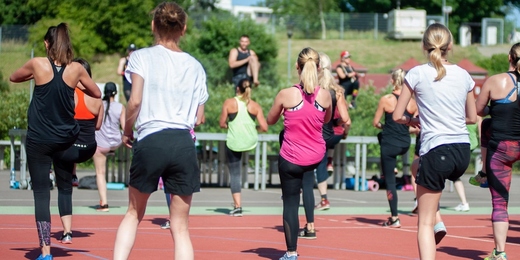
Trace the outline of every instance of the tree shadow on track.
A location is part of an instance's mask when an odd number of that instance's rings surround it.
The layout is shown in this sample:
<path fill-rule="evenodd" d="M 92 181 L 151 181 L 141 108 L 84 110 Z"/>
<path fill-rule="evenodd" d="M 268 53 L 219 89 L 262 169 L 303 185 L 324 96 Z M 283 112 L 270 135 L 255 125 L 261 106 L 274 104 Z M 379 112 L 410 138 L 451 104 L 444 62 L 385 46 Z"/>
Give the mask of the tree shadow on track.
<path fill-rule="evenodd" d="M 95 233 L 90 232 L 74 231 L 72 231 L 72 237 L 75 238 L 85 237 L 89 237 Z M 59 232 L 54 232 L 52 235 L 53 238 L 57 240 L 61 239 L 61 237 L 63 233 L 63 231 L 57 231 Z"/>
<path fill-rule="evenodd" d="M 354 221 L 371 225 L 375 225 L 379 226 L 386 220 L 379 218 L 374 218 L 374 219 L 362 217 L 356 217 L 352 218 L 346 220 L 348 221 Z"/>
<path fill-rule="evenodd" d="M 75 252 L 81 252 L 85 253 L 90 251 L 85 250 L 73 249 L 62 248 L 53 246 L 51 249 L 51 253 L 53 256 L 53 258 L 58 257 L 70 257 L 74 256 L 70 253 Z M 24 257 L 27 259 L 36 259 L 41 253 L 41 249 L 39 248 L 11 248 L 10 250 L 24 251 L 26 252 Z"/>
<path fill-rule="evenodd" d="M 478 250 L 466 249 L 462 249 L 454 247 L 440 246 L 437 250 L 453 256 L 459 257 L 463 259 L 481 259 L 486 256 L 489 252 Z"/>
<path fill-rule="evenodd" d="M 285 251 L 273 248 L 256 248 L 254 249 L 244 250 L 241 252 L 246 253 L 253 253 L 258 255 L 259 257 L 269 259 L 278 259 L 285 254 Z"/>

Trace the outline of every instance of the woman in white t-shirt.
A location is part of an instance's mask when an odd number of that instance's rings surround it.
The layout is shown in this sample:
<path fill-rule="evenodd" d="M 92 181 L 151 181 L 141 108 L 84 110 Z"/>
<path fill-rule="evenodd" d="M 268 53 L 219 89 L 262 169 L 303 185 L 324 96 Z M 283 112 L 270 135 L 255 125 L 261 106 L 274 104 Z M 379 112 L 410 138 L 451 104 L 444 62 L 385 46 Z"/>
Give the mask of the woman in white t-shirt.
<path fill-rule="evenodd" d="M 127 212 L 119 227 L 115 242 L 113 259 L 127 259 L 133 246 L 138 226 L 144 216 L 148 199 L 153 192 L 157 190 L 160 176 L 162 178 L 165 192 L 172 194 L 170 209 L 171 234 L 174 241 L 175 259 L 194 259 L 194 253 L 188 229 L 188 219 L 193 193 L 200 191 L 200 171 L 198 167 L 196 151 L 190 131 L 195 126 L 201 124 L 204 117 L 204 104 L 208 98 L 205 72 L 201 64 L 194 58 L 180 49 L 178 43 L 186 31 L 187 15 L 179 5 L 173 2 L 163 2 L 152 11 L 153 17 L 151 26 L 155 41 L 154 46 L 135 51 L 130 58 L 125 74 L 132 84 L 132 91 L 127 107 L 123 143 L 134 150 L 130 170 L 129 193 L 129 204 Z M 138 136 L 134 142 L 134 122 Z"/>
<path fill-rule="evenodd" d="M 429 62 L 415 67 L 408 72 L 405 78 L 406 87 L 402 91 L 393 114 L 393 119 L 398 123 L 421 127 L 421 139 L 420 162 L 416 180 L 417 186 L 418 214 L 418 246 L 421 259 L 435 259 L 436 249 L 436 242 L 434 228 L 439 202 L 446 178 L 455 182 L 466 170 L 470 160 L 470 148 L 469 133 L 465 124 L 474 124 L 477 119 L 474 95 L 472 91 L 475 84 L 468 72 L 447 60 L 448 51 L 452 49 L 453 39 L 450 30 L 443 25 L 436 23 L 429 26 L 424 34 L 423 41 L 423 48 L 429 58 Z M 412 118 L 404 114 L 407 105 L 413 95 L 415 95 L 419 113 L 419 118 Z M 435 229 L 443 231 L 438 234 L 442 237 L 447 233 L 444 226 L 437 225 Z"/>

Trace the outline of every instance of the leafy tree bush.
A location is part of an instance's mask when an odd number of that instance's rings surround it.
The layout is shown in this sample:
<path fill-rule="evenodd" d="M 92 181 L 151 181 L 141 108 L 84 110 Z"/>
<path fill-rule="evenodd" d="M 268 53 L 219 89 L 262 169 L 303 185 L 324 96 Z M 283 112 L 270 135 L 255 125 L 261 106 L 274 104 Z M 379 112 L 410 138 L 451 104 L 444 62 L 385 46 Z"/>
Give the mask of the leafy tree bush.
<path fill-rule="evenodd" d="M 495 54 L 488 58 L 482 59 L 476 62 L 477 65 L 487 70 L 488 70 L 488 75 L 494 75 L 500 73 L 506 72 L 507 71 L 509 67 L 508 58 L 508 54 Z"/>
<path fill-rule="evenodd" d="M 8 133 L 9 129 L 18 128 L 23 129 L 27 129 L 27 111 L 29 103 L 29 91 L 25 90 L 17 90 L 15 91 L 7 92 L 3 93 L 2 103 L 0 101 L 0 140 L 5 140 L 9 138 Z"/>
<path fill-rule="evenodd" d="M 0 93 L 4 93 L 9 91 L 9 84 L 3 79 L 3 75 L 1 71 L 0 72 Z"/>
<path fill-rule="evenodd" d="M 260 72 L 259 79 L 262 88 L 264 85 L 277 86 L 279 79 L 276 69 L 277 44 L 273 35 L 267 33 L 264 26 L 256 23 L 250 19 L 238 20 L 230 14 L 220 13 L 218 16 L 214 15 L 210 17 L 200 25 L 200 29 L 196 29 L 193 25 L 188 24 L 190 27 L 187 32 L 188 35 L 182 40 L 181 47 L 199 60 L 205 68 L 208 78 L 208 85 L 213 85 L 230 84 L 231 76 L 231 71 L 228 64 L 228 57 L 230 49 L 238 47 L 239 37 L 244 34 L 249 35 L 251 42 L 250 49 L 254 50 L 258 56 L 262 66 Z"/>

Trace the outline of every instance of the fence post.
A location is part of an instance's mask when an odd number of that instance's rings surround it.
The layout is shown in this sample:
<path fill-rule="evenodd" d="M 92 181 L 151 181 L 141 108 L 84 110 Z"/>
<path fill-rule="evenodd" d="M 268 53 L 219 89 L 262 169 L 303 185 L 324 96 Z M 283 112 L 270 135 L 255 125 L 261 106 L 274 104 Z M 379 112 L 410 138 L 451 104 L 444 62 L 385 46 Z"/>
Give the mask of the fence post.
<path fill-rule="evenodd" d="M 344 13 L 340 13 L 340 39 L 343 40 L 344 38 Z"/>
<path fill-rule="evenodd" d="M 374 16 L 374 37 L 377 41 L 378 37 L 378 13 L 375 13 Z"/>

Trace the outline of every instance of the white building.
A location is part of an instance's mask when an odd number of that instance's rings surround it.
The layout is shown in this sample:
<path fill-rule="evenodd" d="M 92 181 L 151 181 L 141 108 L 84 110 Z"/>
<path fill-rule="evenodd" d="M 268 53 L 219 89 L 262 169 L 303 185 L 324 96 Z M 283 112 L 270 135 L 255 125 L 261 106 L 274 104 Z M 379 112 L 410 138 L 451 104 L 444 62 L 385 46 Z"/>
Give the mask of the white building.
<path fill-rule="evenodd" d="M 253 6 L 249 6 L 233 5 L 232 0 L 220 0 L 216 5 L 217 8 L 230 11 L 234 16 L 241 18 L 249 18 L 254 20 L 259 23 L 267 23 L 272 15 L 272 9 L 265 7 Z"/>

